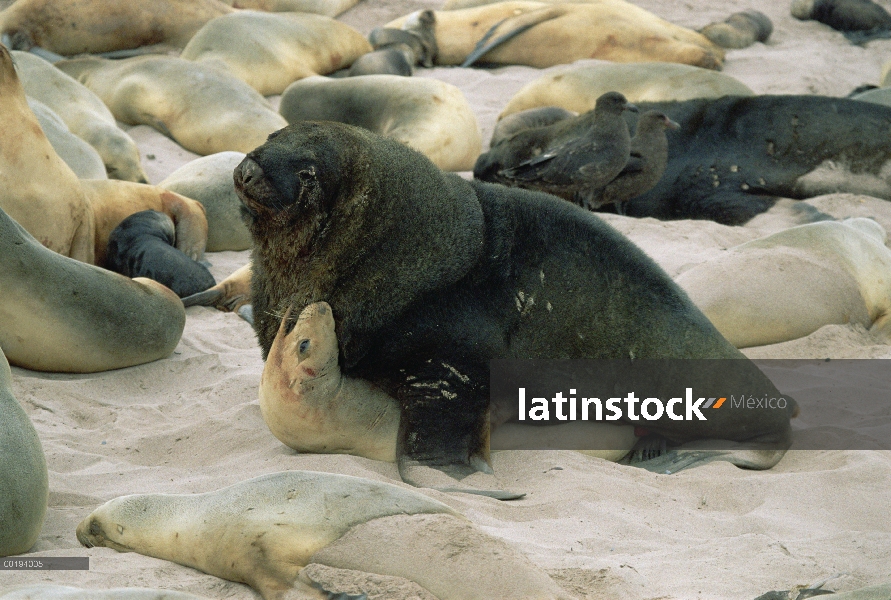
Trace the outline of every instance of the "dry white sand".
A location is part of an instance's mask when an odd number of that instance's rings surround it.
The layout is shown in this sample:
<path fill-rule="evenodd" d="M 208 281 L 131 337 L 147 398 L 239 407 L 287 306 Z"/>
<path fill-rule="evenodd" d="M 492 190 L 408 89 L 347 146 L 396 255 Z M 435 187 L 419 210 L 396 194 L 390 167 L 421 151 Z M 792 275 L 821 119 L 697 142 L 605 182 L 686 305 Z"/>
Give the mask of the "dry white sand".
<path fill-rule="evenodd" d="M 501 487 L 528 492 L 524 500 L 506 503 L 476 496 L 429 493 L 463 512 L 485 530 L 514 544 L 579 598 L 655 599 L 670 598 L 744 599 L 841 574 L 829 587 L 843 591 L 891 580 L 891 451 L 791 451 L 773 470 L 751 473 L 722 462 L 668 476 L 603 462 L 568 451 L 496 452 L 492 461 Z M 32 419 L 43 441 L 50 472 L 49 507 L 43 531 L 32 553 L 37 556 L 91 556 L 89 572 L 0 572 L 0 585 L 51 582 L 103 588 L 130 586 L 164 587 L 219 598 L 259 598 L 250 588 L 168 562 L 104 548 L 82 549 L 74 536 L 75 525 L 98 505 L 121 494 L 153 492 L 190 493 L 211 490 L 268 472 L 292 469 L 328 471 L 399 483 L 395 465 L 346 456 L 299 455 L 276 441 L 262 421 L 256 396 L 263 362 L 251 327 L 237 316 L 199 307 L 189 309 L 185 333 L 173 356 L 162 361 L 113 372 L 79 376 L 37 373 L 13 368 L 15 394 Z M 788 1 L 750 0 L 637 0 L 638 4 L 675 23 L 696 28 L 750 7 L 768 13 L 776 28 L 769 43 L 728 51 L 725 70 L 759 93 L 811 93 L 842 96 L 861 83 L 877 83 L 882 63 L 891 58 L 891 41 L 873 41 L 864 48 L 850 45 L 841 35 L 815 22 L 798 22 L 788 15 Z M 760 217 L 744 228 L 729 228 L 709 222 L 664 222 L 606 217 L 674 275 L 728 247 L 795 224 L 781 215 Z M 440 78 L 460 87 L 476 110 L 486 142 L 499 112 L 514 92 L 543 72 L 522 66 L 490 70 L 422 69 L 417 76 Z M 752 356 L 791 358 L 891 357 L 891 349 L 856 327 L 828 326 L 802 340 L 746 352 Z M 146 126 L 132 128 L 152 183 L 196 157 Z M 366 0 L 340 18 L 364 32 L 415 9 L 442 5 L 408 0 Z M 863 197 L 839 195 L 809 201 L 835 216 L 872 216 L 891 229 L 891 203 Z M 222 278 L 247 261 L 247 251 L 209 254 L 215 277 Z M 388 598 L 418 598 L 411 586 L 377 587 Z M 886 430 L 891 426 L 891 408 L 862 415 Z"/>

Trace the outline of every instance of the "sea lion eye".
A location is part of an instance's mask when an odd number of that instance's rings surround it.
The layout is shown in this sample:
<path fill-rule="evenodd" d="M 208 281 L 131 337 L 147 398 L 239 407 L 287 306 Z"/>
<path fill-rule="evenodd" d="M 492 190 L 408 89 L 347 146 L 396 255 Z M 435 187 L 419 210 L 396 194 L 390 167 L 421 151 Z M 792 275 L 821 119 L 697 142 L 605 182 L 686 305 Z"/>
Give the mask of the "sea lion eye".
<path fill-rule="evenodd" d="M 300 354 L 304 354 L 309 350 L 310 346 L 310 340 L 308 339 L 304 339 L 300 341 L 298 346 L 298 350 Z"/>

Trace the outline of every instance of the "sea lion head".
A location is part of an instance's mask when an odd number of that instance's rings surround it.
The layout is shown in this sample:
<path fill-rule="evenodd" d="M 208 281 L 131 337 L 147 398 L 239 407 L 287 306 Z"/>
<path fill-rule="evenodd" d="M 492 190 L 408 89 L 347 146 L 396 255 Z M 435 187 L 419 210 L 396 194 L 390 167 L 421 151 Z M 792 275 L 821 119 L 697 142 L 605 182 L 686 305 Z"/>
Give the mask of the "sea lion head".
<path fill-rule="evenodd" d="M 296 321 L 290 324 L 293 329 L 288 333 L 290 318 L 292 307 L 288 308 L 283 318 L 278 332 L 273 342 L 264 372 L 263 385 L 267 383 L 266 371 L 281 370 L 286 377 L 288 388 L 299 396 L 303 396 L 303 390 L 312 390 L 323 378 L 333 376 L 339 379 L 338 360 L 338 346 L 332 309 L 327 302 L 318 302 L 309 305 L 302 310 Z"/>
<path fill-rule="evenodd" d="M 153 529 L 151 521 L 155 518 L 156 512 L 155 507 L 146 495 L 130 495 L 114 499 L 100 506 L 81 522 L 76 529 L 76 537 L 84 547 L 107 547 L 120 551 L 131 551 L 140 544 L 142 525 L 148 525 L 149 529 Z"/>
<path fill-rule="evenodd" d="M 336 137 L 326 136 L 320 123 L 301 122 L 272 133 L 264 144 L 249 153 L 233 172 L 235 189 L 247 214 L 248 223 L 262 216 L 300 220 L 309 213 L 327 213 L 341 194 L 342 178 L 352 167 L 348 151 L 350 146 Z"/>

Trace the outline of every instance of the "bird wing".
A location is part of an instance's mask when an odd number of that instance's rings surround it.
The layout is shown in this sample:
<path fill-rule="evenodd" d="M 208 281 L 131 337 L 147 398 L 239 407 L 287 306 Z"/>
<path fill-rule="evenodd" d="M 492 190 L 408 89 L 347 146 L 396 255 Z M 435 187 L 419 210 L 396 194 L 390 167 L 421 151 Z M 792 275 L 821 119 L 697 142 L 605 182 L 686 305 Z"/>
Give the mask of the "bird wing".
<path fill-rule="evenodd" d="M 589 140 L 577 138 L 558 145 L 552 145 L 541 154 L 509 168 L 501 170 L 499 174 L 505 178 L 521 181 L 542 181 L 557 185 L 569 185 L 578 184 L 597 176 L 601 173 L 605 157 L 609 155 L 609 150 L 604 144 Z"/>
<path fill-rule="evenodd" d="M 646 161 L 640 153 L 636 152 L 632 152 L 628 160 L 620 173 L 615 178 L 632 175 L 643 172 L 645 167 Z"/>

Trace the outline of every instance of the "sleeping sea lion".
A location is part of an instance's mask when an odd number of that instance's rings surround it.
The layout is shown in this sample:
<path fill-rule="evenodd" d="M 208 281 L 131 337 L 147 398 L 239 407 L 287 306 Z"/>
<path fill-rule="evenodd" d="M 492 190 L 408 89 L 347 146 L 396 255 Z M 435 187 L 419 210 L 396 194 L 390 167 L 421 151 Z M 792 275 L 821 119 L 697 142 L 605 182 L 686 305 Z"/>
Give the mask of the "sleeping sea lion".
<path fill-rule="evenodd" d="M 885 245 L 887 235 L 881 225 L 869 219 L 858 218 L 839 222 L 828 221 L 797 226 L 729 249 L 721 254 L 682 273 L 676 281 L 725 337 L 738 348 L 767 345 L 804 337 L 825 325 L 857 323 L 891 341 L 891 251 Z"/>
<path fill-rule="evenodd" d="M 481 62 L 496 64 L 515 64 L 543 68 L 587 58 L 596 58 L 620 62 L 662 61 L 689 64 L 711 69 L 720 69 L 724 55 L 723 50 L 697 32 L 672 24 L 633 4 L 619 0 L 589 4 L 553 4 L 516 0 L 460 10 L 436 11 L 434 28 L 438 49 L 435 61 L 437 65 L 460 65 L 473 53 L 482 38 L 497 39 L 500 35 L 529 27 L 480 57 Z M 389 22 L 383 27 L 399 29 L 412 15 Z"/>
<path fill-rule="evenodd" d="M 48 490 L 48 476 L 45 458 L 40 440 L 29 418 L 12 393 L 12 375 L 7 359 L 0 349 L 0 557 L 26 553 L 34 544 L 41 531 L 47 506 Z"/>
<path fill-rule="evenodd" d="M 489 360 L 499 358 L 742 358 L 740 376 L 754 378 L 772 390 L 772 384 L 733 347 L 651 259 L 596 216 L 549 195 L 473 181 L 443 172 L 422 155 L 404 145 L 356 127 L 330 122 L 308 122 L 289 125 L 247 156 L 233 176 L 254 241 L 252 276 L 253 324 L 266 359 L 286 308 L 326 300 L 337 316 L 341 369 L 346 376 L 364 378 L 399 400 L 401 411 L 397 456 L 403 478 L 414 478 L 415 467 L 427 465 L 457 476 L 488 468 Z M 652 421 L 652 430 L 679 443 L 698 438 L 745 439 L 781 447 L 788 442 L 790 410 L 731 416 L 729 410 L 703 421 Z"/>
<path fill-rule="evenodd" d="M 715 99 L 698 99 L 676 102 L 638 103 L 641 110 L 659 110 L 680 125 L 680 131 L 670 132 L 668 162 L 664 175 L 652 190 L 626 203 L 627 216 L 667 219 L 710 219 L 726 225 L 740 225 L 773 207 L 779 198 L 803 199 L 836 192 L 857 193 L 891 200 L 891 152 L 885 132 L 891 129 L 891 107 L 843 98 L 806 95 L 764 95 L 749 97 L 727 96 Z"/>
<path fill-rule="evenodd" d="M 72 132 L 93 147 L 102 158 L 109 178 L 142 183 L 147 183 L 147 177 L 141 166 L 139 151 L 131 137 L 118 127 L 114 116 L 99 97 L 80 83 L 45 60 L 27 52 L 12 51 L 12 55 L 23 87 L 28 96 L 40 101 L 56 112 Z"/>
<path fill-rule="evenodd" d="M 206 251 L 211 252 L 230 250 L 238 251 L 249 249 L 251 245 L 250 235 L 241 218 L 241 204 L 235 192 L 232 177 L 232 170 L 244 159 L 244 154 L 239 152 L 221 152 L 196 159 L 179 168 L 158 184 L 158 186 L 199 202 L 204 207 L 207 221 L 207 238 Z"/>
<path fill-rule="evenodd" d="M 114 369 L 149 362 L 169 355 L 178 343 L 185 324 L 184 308 L 178 297 L 164 286 L 147 279 L 132 280 L 98 267 L 65 257 L 46 248 L 4 212 L 0 211 L 0 254 L 5 258 L 0 264 L 0 289 L 4 290 L 0 311 L 0 344 L 11 364 L 39 371 L 84 373 Z"/>
<path fill-rule="evenodd" d="M 325 16 L 302 13 L 266 13 L 251 11 L 243 11 L 212 21 L 194 36 L 181 55 L 182 59 L 223 67 L 263 95 L 281 94 L 288 85 L 297 80 L 314 75 L 324 75 L 351 65 L 354 60 L 373 49 L 361 33 L 345 24 Z"/>
<path fill-rule="evenodd" d="M 92 57 L 60 61 L 56 66 L 79 81 L 101 98 L 118 120 L 131 125 L 143 124 L 150 125 L 188 150 L 203 155 L 230 150 L 246 152 L 262 143 L 268 134 L 284 126 L 287 122 L 275 112 L 264 98 L 238 78 L 224 70 L 175 57 L 154 55 L 112 60 Z"/>
<path fill-rule="evenodd" d="M 298 591 L 307 594 L 299 598 L 326 598 L 301 571 L 308 563 L 401 577 L 414 581 L 441 600 L 490 600 L 496 598 L 521 598 L 533 600 L 572 600 L 570 596 L 509 544 L 484 533 L 453 509 L 416 491 L 358 477 L 303 471 L 291 471 L 269 474 L 204 494 L 141 494 L 116 498 L 99 507 L 76 527 L 78 540 L 87 547 L 104 546 L 120 551 L 132 551 L 186 565 L 216 576 L 250 585 L 266 600 L 281 600 Z"/>
<path fill-rule="evenodd" d="M 747 47 L 756 42 L 766 42 L 773 30 L 773 25 L 769 18 L 763 13 L 753 10 L 748 10 L 735 13 L 723 21 L 709 24 L 699 31 L 703 35 L 721 47 L 737 49 Z"/>
<path fill-rule="evenodd" d="M 540 107 L 557 107 L 578 113 L 586 112 L 594 108 L 597 98 L 609 91 L 616 91 L 623 94 L 631 103 L 652 102 L 698 98 L 715 98 L 727 95 L 748 96 L 755 94 L 747 86 L 730 76 L 714 71 L 686 65 L 648 62 L 636 64 L 583 63 L 562 68 L 556 72 L 547 74 L 527 84 L 512 97 L 499 116 L 499 121 L 514 113 Z"/>
<path fill-rule="evenodd" d="M 232 8 L 216 0 L 135 0 L 119 3 L 109 3 L 102 0 L 19 0 L 0 13 L 0 34 L 11 39 L 11 49 L 28 50 L 34 45 L 61 55 L 74 55 L 84 53 L 97 53 L 132 48 L 165 42 L 181 48 L 209 20 L 233 12 Z"/>
<path fill-rule="evenodd" d="M 283 93 L 279 110 L 288 122 L 319 120 L 335 121 L 359 126 L 399 141 L 423 153 L 444 171 L 470 171 L 481 150 L 482 142 L 477 119 L 463 93 L 453 85 L 430 78 L 406 78 L 393 75 L 370 75 L 338 79 L 311 77 L 292 83 Z"/>
<path fill-rule="evenodd" d="M 51 109 L 41 102 L 29 97 L 28 105 L 36 117 L 44 133 L 55 151 L 80 179 L 107 179 L 107 173 L 102 159 L 93 147 L 72 133 L 58 115 Z"/>

